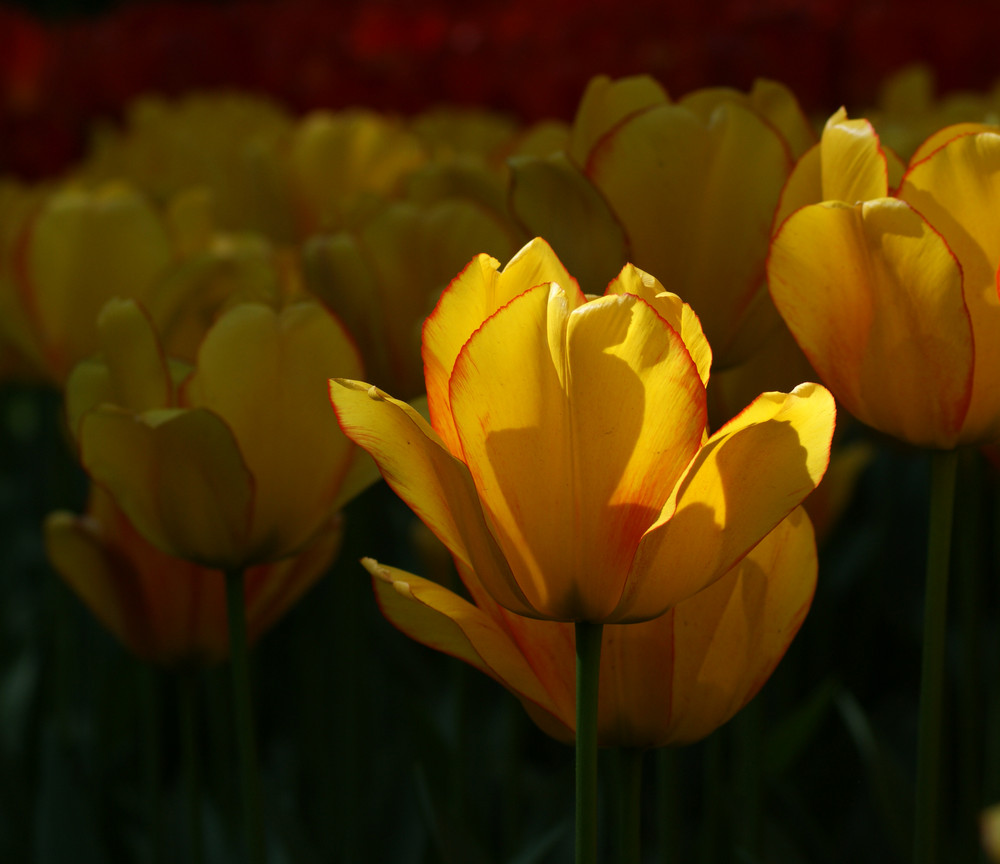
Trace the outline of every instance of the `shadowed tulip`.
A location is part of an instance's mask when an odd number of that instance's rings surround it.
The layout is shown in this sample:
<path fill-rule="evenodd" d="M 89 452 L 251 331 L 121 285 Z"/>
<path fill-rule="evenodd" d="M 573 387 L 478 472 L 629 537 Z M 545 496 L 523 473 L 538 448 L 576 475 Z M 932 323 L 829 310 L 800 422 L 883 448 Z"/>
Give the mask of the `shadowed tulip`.
<path fill-rule="evenodd" d="M 368 481 L 369 464 L 335 426 L 323 393 L 323 383 L 330 371 L 362 369 L 356 352 L 341 324 L 316 302 L 295 302 L 278 311 L 259 303 L 242 303 L 226 309 L 203 337 L 194 367 L 167 359 L 147 316 L 133 301 L 113 301 L 102 312 L 98 322 L 103 354 L 76 367 L 67 384 L 66 401 L 70 430 L 77 439 L 82 463 L 95 482 L 106 488 L 137 529 L 163 552 L 210 567 L 233 570 L 295 554 L 320 532 L 333 514 Z"/>
<path fill-rule="evenodd" d="M 522 249 L 501 272 L 497 260 L 480 255 L 451 283 L 423 328 L 423 352 L 431 426 L 406 404 L 358 381 L 331 381 L 331 397 L 344 433 L 371 453 L 388 482 L 503 607 L 522 615 L 566 621 L 630 622 L 654 618 L 719 578 L 810 493 L 825 472 L 834 422 L 833 400 L 824 388 L 806 383 L 790 394 L 766 393 L 711 436 L 707 431 L 705 385 L 712 356 L 695 314 L 645 273 L 627 265 L 603 297 L 588 300 L 545 242 L 537 239 Z"/>
<path fill-rule="evenodd" d="M 224 578 L 219 572 L 161 552 L 141 535 L 101 488 L 94 486 L 85 516 L 62 511 L 50 514 L 45 523 L 46 552 L 54 568 L 99 619 L 137 657 L 167 666 L 223 661 L 229 652 Z M 339 548 L 342 533 L 340 517 L 333 517 L 307 546 L 292 557 L 247 568 L 244 577 L 248 638 L 253 641 L 274 624 L 323 574 Z"/>

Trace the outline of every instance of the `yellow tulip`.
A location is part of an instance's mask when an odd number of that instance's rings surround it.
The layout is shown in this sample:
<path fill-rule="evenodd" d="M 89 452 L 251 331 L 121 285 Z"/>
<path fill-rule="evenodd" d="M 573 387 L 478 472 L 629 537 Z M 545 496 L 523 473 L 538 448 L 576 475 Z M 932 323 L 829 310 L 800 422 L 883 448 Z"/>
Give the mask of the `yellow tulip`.
<path fill-rule="evenodd" d="M 93 487 L 86 514 L 82 517 L 63 511 L 50 514 L 45 523 L 46 548 L 53 567 L 98 618 L 131 652 L 143 659 L 167 666 L 223 661 L 229 652 L 225 590 L 223 574 L 162 552 L 145 539 L 99 487 Z M 342 530 L 340 517 L 333 517 L 310 544 L 290 559 L 248 567 L 244 575 L 245 605 L 249 640 L 253 641 L 276 622 L 324 572 L 340 545 Z"/>
<path fill-rule="evenodd" d="M 341 325 L 316 302 L 295 302 L 278 311 L 257 302 L 230 306 L 204 335 L 194 368 L 167 359 L 147 316 L 134 301 L 112 301 L 103 310 L 98 323 L 103 355 L 75 367 L 66 387 L 68 423 L 78 442 L 81 460 L 92 479 L 107 490 L 137 529 L 163 552 L 210 567 L 234 569 L 291 555 L 306 546 L 365 479 L 365 460 L 356 459 L 356 448 L 336 429 L 323 393 L 323 383 L 330 372 L 362 369 L 357 354 Z"/>
<path fill-rule="evenodd" d="M 943 448 L 996 441 L 1000 436 L 1000 393 L 995 370 L 1000 369 L 1000 306 L 995 279 L 1000 257 L 1000 129 L 965 125 L 940 131 L 922 145 L 897 181 L 892 164 L 867 121 L 848 121 L 840 111 L 829 123 L 820 146 L 824 152 L 810 160 L 823 165 L 821 183 L 803 181 L 798 170 L 789 183 L 794 203 L 784 205 L 779 217 L 790 211 L 773 238 L 768 266 L 771 294 L 786 323 L 819 375 L 851 413 L 875 428 L 920 446 Z M 810 187 L 825 200 L 794 209 L 803 190 Z"/>
<path fill-rule="evenodd" d="M 598 734 L 601 746 L 648 748 L 685 744 L 703 738 L 738 712 L 765 683 L 799 629 L 812 600 L 817 570 L 815 545 L 808 517 L 798 507 L 717 582 L 659 617 L 643 623 L 605 626 L 601 659 Z M 511 613 L 496 604 L 468 568 L 459 568 L 474 603 L 433 582 L 366 559 L 382 612 L 400 630 L 421 643 L 464 660 L 511 690 L 542 729 L 559 740 L 573 741 L 575 726 L 575 667 L 574 628 L 571 624 L 529 619 Z"/>
<path fill-rule="evenodd" d="M 530 233 L 546 236 L 588 293 L 599 293 L 627 260 L 655 276 L 689 302 L 699 316 L 715 352 L 717 369 L 740 363 L 767 341 L 774 313 L 765 289 L 764 270 L 772 217 L 781 189 L 797 157 L 815 138 L 791 92 L 774 82 L 758 81 L 749 95 L 724 88 L 696 91 L 674 103 L 651 78 L 641 76 L 613 81 L 600 76 L 590 83 L 580 103 L 566 151 L 541 158 L 525 158 L 512 162 L 511 208 Z"/>
<path fill-rule="evenodd" d="M 648 275 L 627 265 L 603 297 L 588 300 L 545 242 L 537 239 L 522 249 L 501 272 L 497 260 L 480 255 L 451 283 L 423 328 L 423 353 L 431 426 L 408 405 L 358 381 L 331 381 L 331 397 L 344 433 L 371 453 L 388 482 L 503 607 L 523 615 L 565 621 L 631 622 L 652 619 L 718 579 L 813 490 L 826 468 L 834 422 L 833 397 L 818 385 L 802 385 L 791 394 L 765 393 L 713 435 L 707 434 L 705 385 L 712 356 L 695 314 Z"/>
<path fill-rule="evenodd" d="M 71 186 L 48 195 L 36 213 L 22 225 L 21 255 L 16 259 L 10 281 L 0 282 L 0 288 L 6 295 L 0 305 L 17 310 L 12 320 L 18 325 L 17 342 L 27 344 L 26 354 L 43 366 L 51 382 L 61 385 L 75 363 L 92 354 L 98 346 L 93 322 L 103 305 L 114 296 L 144 298 L 174 255 L 168 229 L 160 213 L 137 192 L 117 183 L 91 191 Z"/>

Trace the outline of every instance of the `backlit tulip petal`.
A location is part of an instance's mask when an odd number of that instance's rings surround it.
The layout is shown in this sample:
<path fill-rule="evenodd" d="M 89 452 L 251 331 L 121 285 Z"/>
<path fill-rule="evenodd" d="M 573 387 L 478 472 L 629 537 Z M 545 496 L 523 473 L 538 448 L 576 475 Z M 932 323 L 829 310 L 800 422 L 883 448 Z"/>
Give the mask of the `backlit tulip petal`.
<path fill-rule="evenodd" d="M 654 277 L 628 263 L 607 287 L 607 294 L 634 294 L 650 305 L 681 337 L 697 368 L 703 384 L 707 385 L 712 363 L 711 348 L 702 330 L 700 322 L 693 309 L 676 295 L 666 291 Z"/>
<path fill-rule="evenodd" d="M 1000 439 L 1000 300 L 997 289 L 997 270 L 1000 263 L 1000 135 L 993 126 L 991 132 L 956 137 L 909 170 L 897 194 L 916 209 L 942 234 L 961 266 L 965 301 L 972 324 L 975 361 L 971 400 L 961 437 L 962 441 L 995 441 Z M 938 334 L 950 334 L 951 343 L 959 342 L 961 332 L 945 328 L 945 322 L 939 322 Z M 938 343 L 931 343 L 927 351 L 939 352 Z M 955 290 L 950 286 L 939 291 Z"/>
<path fill-rule="evenodd" d="M 79 442 L 82 463 L 93 479 L 107 489 L 135 526 L 163 551 L 208 566 L 223 568 L 244 566 L 256 550 L 246 548 L 253 514 L 253 480 L 231 431 L 219 417 L 206 409 L 149 411 L 137 417 L 114 407 L 101 407 L 86 414 L 80 423 Z"/>
<path fill-rule="evenodd" d="M 802 384 L 790 394 L 765 393 L 710 438 L 698 454 L 676 492 L 676 500 L 641 539 L 632 566 L 635 571 L 664 574 L 660 579 L 630 580 L 614 618 L 623 621 L 648 619 L 697 593 L 727 571 L 816 487 L 827 468 L 835 407 L 831 393 L 814 384 Z"/>
<path fill-rule="evenodd" d="M 797 509 L 722 578 L 674 609 L 674 669 L 671 741 L 684 744 L 704 737 L 707 729 L 722 725 L 754 696 L 776 667 L 804 620 L 816 588 L 817 560 L 812 527 L 802 508 Z"/>
<path fill-rule="evenodd" d="M 464 455 L 505 556 L 530 603 L 549 617 L 570 620 L 601 620 L 610 613 L 627 576 L 630 553 L 659 510 L 665 489 L 671 489 L 700 445 L 705 422 L 704 389 L 681 339 L 647 304 L 630 295 L 608 296 L 574 309 L 558 287 L 540 286 L 516 298 L 486 321 L 463 348 L 451 379 L 451 406 Z M 516 388 L 489 370 L 514 367 L 525 357 L 539 357 L 538 363 L 520 364 L 521 377 Z M 655 421 L 670 415 L 671 423 Z"/>
<path fill-rule="evenodd" d="M 576 284 L 545 240 L 535 239 L 516 254 L 501 271 L 498 260 L 482 254 L 472 260 L 447 288 L 423 327 L 422 348 L 428 403 L 431 417 L 438 433 L 454 454 L 461 451 L 455 436 L 448 401 L 449 380 L 457 357 L 463 345 L 486 318 L 517 295 L 536 285 L 554 282 L 568 289 Z"/>
<path fill-rule="evenodd" d="M 951 447 L 958 441 L 971 394 L 973 363 L 972 328 L 962 294 L 962 271 L 941 236 L 912 208 L 891 198 L 853 206 L 835 202 L 807 207 L 790 216 L 773 240 L 768 270 L 772 296 L 795 338 L 819 374 L 851 413 L 876 428 L 924 446 Z"/>
<path fill-rule="evenodd" d="M 496 618 L 442 586 L 420 577 L 379 563 L 371 559 L 363 559 L 362 563 L 372 576 L 377 598 L 382 612 L 402 632 L 425 645 L 463 660 L 496 680 L 523 700 L 530 700 L 551 713 L 556 712 L 551 697 L 542 686 L 534 662 L 530 662 L 504 626 L 502 618 Z M 542 622 L 528 622 L 537 626 Z"/>
<path fill-rule="evenodd" d="M 468 469 L 448 451 L 436 433 L 410 406 L 359 382 L 336 379 L 330 382 L 330 397 L 343 432 L 373 457 L 387 482 L 459 560 L 474 568 L 493 594 L 509 608 L 531 615 L 531 609 L 511 576 L 509 568 L 488 528 Z"/>
<path fill-rule="evenodd" d="M 798 507 L 719 581 L 660 617 L 643 623 L 605 626 L 600 674 L 599 739 L 603 746 L 647 748 L 688 743 L 705 737 L 743 707 L 766 681 L 797 632 L 808 609 L 816 583 L 817 563 L 812 529 L 806 514 Z M 477 589 L 474 575 L 462 566 L 458 569 L 475 599 L 475 605 L 435 583 L 365 558 L 383 614 L 404 633 L 423 644 L 463 660 L 498 681 L 520 700 L 530 716 L 548 734 L 567 743 L 574 739 L 575 645 L 572 625 L 510 615 Z"/>

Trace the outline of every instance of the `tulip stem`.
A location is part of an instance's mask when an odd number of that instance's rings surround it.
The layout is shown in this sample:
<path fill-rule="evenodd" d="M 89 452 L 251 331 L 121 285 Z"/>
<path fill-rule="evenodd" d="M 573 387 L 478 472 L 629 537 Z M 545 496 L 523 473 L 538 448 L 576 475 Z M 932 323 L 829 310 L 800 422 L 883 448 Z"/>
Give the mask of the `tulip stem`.
<path fill-rule="evenodd" d="M 953 450 L 932 453 L 931 470 L 931 491 L 925 598 L 923 651 L 920 692 L 916 802 L 913 855 L 915 864 L 934 864 L 938 859 L 939 842 L 942 728 L 948 580 L 957 462 L 957 452 Z"/>
<path fill-rule="evenodd" d="M 603 624 L 583 621 L 575 623 L 576 669 L 576 864 L 597 864 L 597 755 L 600 659 L 603 630 Z"/>
<path fill-rule="evenodd" d="M 242 813 L 247 860 L 253 864 L 265 864 L 265 851 L 262 811 L 250 688 L 249 657 L 244 592 L 244 575 L 242 569 L 232 569 L 225 572 L 231 672 L 238 751 L 241 774 Z"/>
<path fill-rule="evenodd" d="M 187 803 L 188 837 L 189 859 L 192 864 L 200 864 L 204 861 L 201 795 L 201 777 L 197 722 L 197 687 L 198 681 L 195 669 L 187 669 L 180 672 L 178 703 L 185 795 Z"/>
<path fill-rule="evenodd" d="M 619 858 L 620 864 L 641 864 L 641 813 L 643 760 L 646 752 L 639 748 L 624 748 L 619 751 L 619 787 L 617 795 L 619 804 Z"/>

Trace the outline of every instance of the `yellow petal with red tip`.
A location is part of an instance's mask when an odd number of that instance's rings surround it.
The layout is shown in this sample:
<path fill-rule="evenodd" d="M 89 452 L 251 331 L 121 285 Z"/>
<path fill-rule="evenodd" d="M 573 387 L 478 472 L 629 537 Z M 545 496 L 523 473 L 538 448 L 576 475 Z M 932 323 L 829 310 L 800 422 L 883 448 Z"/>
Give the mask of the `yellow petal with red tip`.
<path fill-rule="evenodd" d="M 478 255 L 446 288 L 434 310 L 424 323 L 422 338 L 422 352 L 429 409 L 434 427 L 454 454 L 460 452 L 448 403 L 448 384 L 455 361 L 463 345 L 488 317 L 516 296 L 537 285 L 555 281 L 568 290 L 576 283 L 546 241 L 536 238 L 521 249 L 501 272 L 499 262 L 487 255 Z"/>
<path fill-rule="evenodd" d="M 490 318 L 463 348 L 451 379 L 451 405 L 464 456 L 495 534 L 526 597 L 541 616 L 562 620 L 602 620 L 615 608 L 623 586 L 633 550 L 701 443 L 705 420 L 704 390 L 696 368 L 678 334 L 646 303 L 631 295 L 609 295 L 574 309 L 560 288 L 541 286 L 518 297 Z"/>
<path fill-rule="evenodd" d="M 349 337 L 335 318 L 318 304 L 302 301 L 277 312 L 261 304 L 240 304 L 227 311 L 207 334 L 200 347 L 197 368 L 183 390 L 187 405 L 208 407 L 227 424 L 254 479 L 255 495 L 252 540 L 260 561 L 287 555 L 308 541 L 330 515 L 341 482 L 351 461 L 353 446 L 341 433 L 328 404 L 327 381 L 333 375 L 359 376 L 362 366 Z"/>
<path fill-rule="evenodd" d="M 586 173 L 605 196 L 629 237 L 631 263 L 653 275 L 695 309 L 719 363 L 726 364 L 726 353 L 761 282 L 773 212 L 791 163 L 781 137 L 754 112 L 735 103 L 721 103 L 705 123 L 687 108 L 672 105 L 654 108 L 628 119 L 603 138 L 586 164 Z"/>
<path fill-rule="evenodd" d="M 524 614 L 532 614 L 532 609 L 518 588 L 500 551 L 488 528 L 468 468 L 450 454 L 437 434 L 411 406 L 393 399 L 370 385 L 355 381 L 331 380 L 330 397 L 343 432 L 372 456 L 389 485 L 459 560 L 474 570 L 493 596 L 507 607 Z"/>
<path fill-rule="evenodd" d="M 137 417 L 113 408 L 97 408 L 82 419 L 80 430 L 81 461 L 92 478 L 108 490 L 116 502 L 143 535 L 161 550 L 208 566 L 220 568 L 242 567 L 255 556 L 247 543 L 252 515 L 253 481 L 230 429 L 217 415 L 203 409 L 151 411 Z"/>
<path fill-rule="evenodd" d="M 440 585 L 398 569 L 382 565 L 371 559 L 363 559 L 362 563 L 372 576 L 377 598 L 382 612 L 397 628 L 418 642 L 463 660 L 496 680 L 520 698 L 531 702 L 552 714 L 556 711 L 551 698 L 542 685 L 533 664 L 536 657 L 526 654 L 497 619 Z M 543 626 L 543 622 L 528 622 Z"/>
<path fill-rule="evenodd" d="M 645 577 L 630 579 L 612 619 L 626 622 L 647 619 L 660 614 L 706 587 L 727 571 L 813 490 L 825 472 L 835 420 L 835 403 L 829 392 L 817 384 L 802 384 L 790 394 L 763 394 L 735 418 L 711 436 L 694 460 L 661 517 L 640 541 L 631 570 Z"/>
<path fill-rule="evenodd" d="M 933 133 L 921 143 L 910 159 L 911 168 L 928 158 L 934 153 L 956 138 L 984 132 L 991 133 L 996 133 L 997 129 L 995 125 L 973 122 L 965 122 L 950 125 Z"/>
<path fill-rule="evenodd" d="M 1000 263 L 1000 133 L 992 132 L 958 137 L 937 150 L 928 158 L 911 168 L 900 187 L 899 196 L 911 204 L 942 234 L 961 265 L 965 301 L 972 322 L 975 364 L 971 401 L 960 441 L 964 443 L 985 443 L 1000 440 L 1000 300 L 997 287 L 997 270 Z M 944 322 L 939 322 L 939 333 L 950 333 Z M 962 334 L 950 336 L 953 341 L 966 338 Z M 939 292 L 955 289 L 942 285 Z M 938 350 L 930 345 L 928 351 Z"/>
<path fill-rule="evenodd" d="M 671 744 L 684 744 L 699 740 L 730 719 L 756 694 L 783 656 L 800 627 L 811 604 L 817 577 L 816 547 L 811 524 L 803 509 L 796 509 L 720 580 L 673 609 L 674 662 L 670 729 L 665 730 Z"/>
<path fill-rule="evenodd" d="M 870 122 L 864 119 L 848 120 L 845 109 L 840 108 L 826 123 L 821 140 L 821 176 L 823 200 L 836 200 L 852 203 L 886 197 L 889 191 L 887 160 L 878 137 Z"/>
<path fill-rule="evenodd" d="M 581 99 L 574 121 L 568 151 L 569 155 L 578 165 L 583 166 L 597 141 L 610 129 L 627 117 L 651 107 L 670 102 L 667 93 L 651 76 L 637 75 L 616 80 L 603 76 L 598 76 L 590 80 Z"/>
<path fill-rule="evenodd" d="M 711 368 L 712 359 L 711 348 L 702 330 L 700 321 L 694 311 L 675 294 L 666 291 L 655 277 L 627 263 L 619 274 L 608 286 L 607 294 L 634 294 L 645 301 L 680 335 L 697 368 L 703 384 L 707 385 Z"/>
<path fill-rule="evenodd" d="M 819 375 L 851 413 L 875 428 L 920 446 L 951 447 L 958 441 L 969 403 L 973 365 L 972 328 L 962 295 L 962 272 L 945 242 L 917 212 L 899 200 L 882 199 L 851 207 L 841 202 L 810 206 L 790 216 L 773 240 L 768 270 L 772 298 L 793 335 Z"/>

